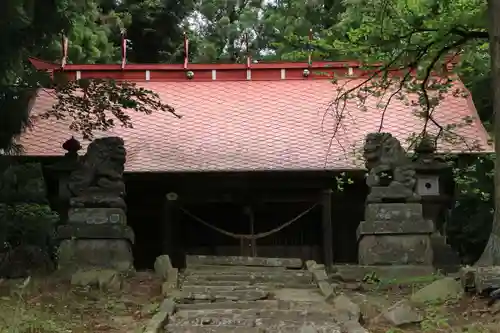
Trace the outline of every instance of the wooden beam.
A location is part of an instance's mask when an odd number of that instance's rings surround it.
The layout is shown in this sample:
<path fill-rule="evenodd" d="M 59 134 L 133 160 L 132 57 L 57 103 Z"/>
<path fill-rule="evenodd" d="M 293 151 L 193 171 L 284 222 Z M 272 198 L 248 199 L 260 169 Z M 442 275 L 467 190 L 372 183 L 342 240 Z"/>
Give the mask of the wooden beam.
<path fill-rule="evenodd" d="M 332 216 L 332 190 L 328 189 L 323 192 L 322 203 L 322 221 L 323 243 L 323 258 L 326 270 L 329 271 L 333 265 L 333 239 Z"/>

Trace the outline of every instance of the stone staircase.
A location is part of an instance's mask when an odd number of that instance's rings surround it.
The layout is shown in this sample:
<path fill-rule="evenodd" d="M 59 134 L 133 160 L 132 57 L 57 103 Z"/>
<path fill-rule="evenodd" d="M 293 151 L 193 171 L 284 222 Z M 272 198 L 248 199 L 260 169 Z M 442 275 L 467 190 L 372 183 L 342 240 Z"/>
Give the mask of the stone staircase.
<path fill-rule="evenodd" d="M 303 262 L 298 259 L 254 258 L 240 257 L 191 256 L 187 257 L 187 269 L 181 274 L 180 295 L 176 300 L 178 304 L 176 312 L 169 319 L 164 332 L 181 333 L 231 333 L 258 333 L 269 332 L 298 333 L 340 333 L 341 331 L 330 310 L 313 279 L 312 273 L 303 268 Z"/>

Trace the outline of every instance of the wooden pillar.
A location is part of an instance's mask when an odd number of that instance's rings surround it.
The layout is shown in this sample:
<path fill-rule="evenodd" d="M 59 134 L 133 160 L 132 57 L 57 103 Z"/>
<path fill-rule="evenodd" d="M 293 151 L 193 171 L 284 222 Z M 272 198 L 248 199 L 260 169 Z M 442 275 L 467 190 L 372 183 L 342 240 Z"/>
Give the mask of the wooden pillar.
<path fill-rule="evenodd" d="M 178 261 L 182 260 L 178 252 L 179 241 L 177 239 L 176 235 L 180 234 L 179 233 L 177 219 L 178 219 L 177 208 L 177 195 L 174 193 L 168 193 L 165 198 L 164 211 L 162 225 L 162 253 L 170 256 L 174 266 L 178 268 Z"/>
<path fill-rule="evenodd" d="M 333 264 L 333 239 L 332 216 L 332 190 L 328 189 L 323 192 L 322 199 L 322 221 L 323 243 L 323 257 L 326 270 L 329 271 Z"/>

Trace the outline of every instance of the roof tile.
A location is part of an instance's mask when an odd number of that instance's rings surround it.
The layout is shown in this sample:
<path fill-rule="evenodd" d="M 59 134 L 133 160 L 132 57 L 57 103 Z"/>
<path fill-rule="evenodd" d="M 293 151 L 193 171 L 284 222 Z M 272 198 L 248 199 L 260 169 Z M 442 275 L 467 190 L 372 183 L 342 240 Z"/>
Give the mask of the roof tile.
<path fill-rule="evenodd" d="M 349 102 L 340 122 L 338 115 L 327 108 L 337 93 L 332 83 L 326 80 L 281 80 L 283 81 L 148 82 L 138 84 L 158 93 L 164 101 L 175 107 L 183 119 L 178 119 L 167 113 L 158 112 L 148 115 L 137 113 L 131 114 L 134 129 L 117 127 L 105 133 L 95 133 L 96 137 L 117 135 L 124 138 L 128 154 L 126 172 L 198 171 L 296 170 L 350 169 L 362 166 L 359 156 L 355 156 L 361 147 L 366 133 L 378 131 L 383 117 L 382 131 L 390 132 L 403 142 L 413 133 L 420 133 L 423 127 L 423 119 L 412 115 L 412 108 L 393 97 L 384 117 L 375 97 L 369 97 L 364 111 L 353 101 Z M 441 126 L 463 122 L 463 117 L 473 117 L 472 124 L 454 131 L 461 139 L 454 143 L 441 141 L 438 147 L 440 151 L 464 152 L 482 150 L 491 151 L 487 133 L 478 118 L 477 113 L 470 97 L 456 97 L 448 95 L 432 114 Z M 33 129 L 23 134 L 19 141 L 24 147 L 26 156 L 50 156 L 65 154 L 61 146 L 72 134 L 81 141 L 81 136 L 68 130 L 68 121 L 59 121 L 52 118 L 45 120 L 38 119 Z M 55 101 L 46 91 L 40 91 L 32 111 L 35 115 L 50 108 Z M 430 125 L 429 131 L 436 133 L 438 127 Z"/>

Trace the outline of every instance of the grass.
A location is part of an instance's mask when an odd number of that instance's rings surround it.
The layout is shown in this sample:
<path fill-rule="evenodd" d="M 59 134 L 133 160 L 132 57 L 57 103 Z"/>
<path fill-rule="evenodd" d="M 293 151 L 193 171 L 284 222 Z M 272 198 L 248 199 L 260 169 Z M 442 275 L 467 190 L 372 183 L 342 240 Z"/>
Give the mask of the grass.
<path fill-rule="evenodd" d="M 0 282 L 0 332 L 5 333 L 128 333 L 141 332 L 147 321 L 154 313 L 160 298 L 160 283 L 150 274 L 139 273 L 138 275 L 127 280 L 123 291 L 113 292 L 105 292 L 88 288 L 80 288 L 69 285 L 69 282 L 57 278 L 37 279 L 29 279 L 15 283 L 11 281 Z"/>

